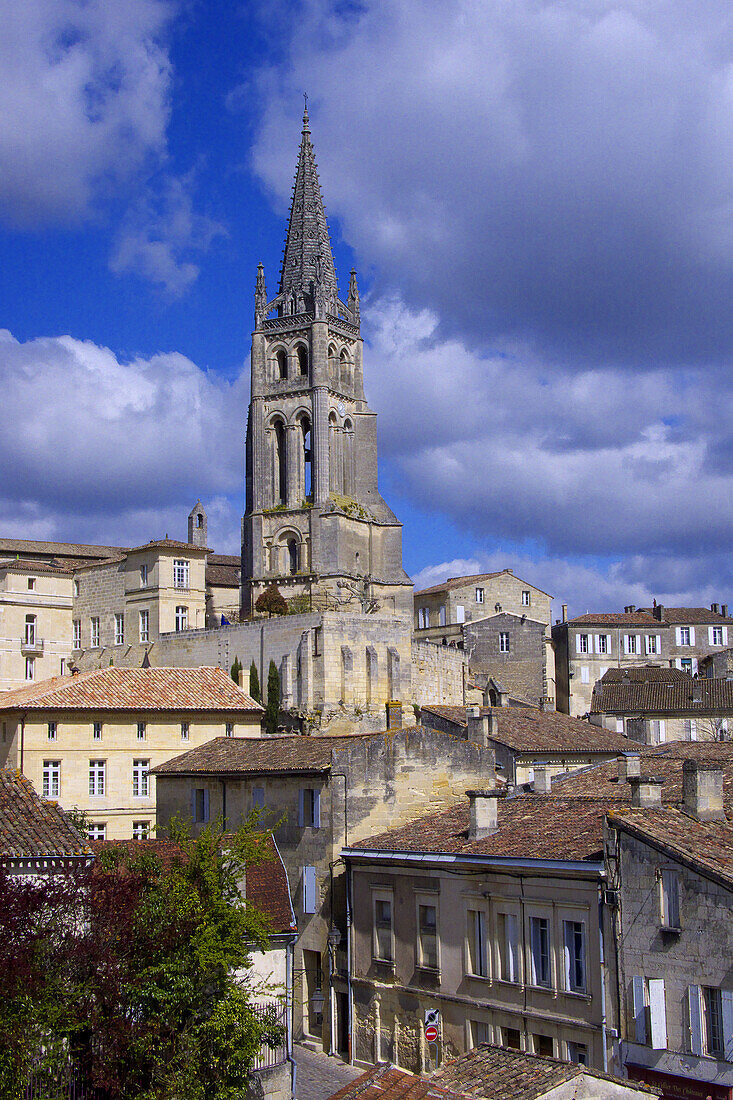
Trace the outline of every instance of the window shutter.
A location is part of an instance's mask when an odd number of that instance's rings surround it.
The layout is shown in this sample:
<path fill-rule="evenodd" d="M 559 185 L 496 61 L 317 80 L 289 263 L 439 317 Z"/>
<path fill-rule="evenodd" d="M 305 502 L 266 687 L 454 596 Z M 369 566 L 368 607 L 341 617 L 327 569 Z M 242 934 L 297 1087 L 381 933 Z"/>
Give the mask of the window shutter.
<path fill-rule="evenodd" d="M 575 638 L 575 642 L 576 652 L 578 655 L 581 651 L 580 646 L 580 635 L 576 634 Z"/>
<path fill-rule="evenodd" d="M 627 654 L 629 653 L 629 637 L 628 635 L 624 635 L 624 653 Z"/>
<path fill-rule="evenodd" d="M 572 990 L 571 974 L 572 958 L 572 946 L 571 922 L 564 921 L 564 959 L 565 981 L 565 990 Z"/>
<path fill-rule="evenodd" d="M 698 673 L 698 660 L 695 656 L 695 658 L 692 658 L 692 671 L 693 675 Z"/>
<path fill-rule="evenodd" d="M 693 646 L 695 645 L 695 629 L 694 627 L 690 627 L 690 645 Z"/>
<path fill-rule="evenodd" d="M 649 979 L 649 986 L 650 1016 L 651 1022 L 651 1044 L 654 1049 L 667 1049 L 667 1033 L 664 979 Z"/>
<path fill-rule="evenodd" d="M 298 826 L 303 827 L 304 825 L 304 789 L 300 788 L 299 793 Z"/>
<path fill-rule="evenodd" d="M 315 828 L 320 828 L 320 797 L 321 793 L 320 790 L 314 790 L 313 799 L 313 816 L 314 820 L 313 823 Z"/>
<path fill-rule="evenodd" d="M 207 787 L 204 791 L 204 809 L 203 820 L 207 823 L 210 819 L 210 793 Z"/>
<path fill-rule="evenodd" d="M 699 986 L 688 986 L 689 1021 L 690 1031 L 690 1044 L 691 1052 L 698 1055 L 703 1055 L 704 1051 L 703 1034 L 703 1024 L 701 1006 L 701 990 Z"/>
<path fill-rule="evenodd" d="M 721 990 L 723 1025 L 724 1047 L 724 1056 L 726 1061 L 733 1062 L 733 992 L 726 990 Z"/>
<path fill-rule="evenodd" d="M 722 635 L 723 645 L 728 646 L 728 631 L 726 626 L 722 626 Z"/>
<path fill-rule="evenodd" d="M 690 719 L 690 741 L 697 741 L 697 727 L 695 719 Z"/>
<path fill-rule="evenodd" d="M 646 1044 L 646 1020 L 645 997 L 645 983 L 644 978 L 640 976 L 632 977 L 631 989 L 632 999 L 632 1010 L 635 1027 L 635 1041 L 640 1044 Z"/>
<path fill-rule="evenodd" d="M 303 909 L 304 913 L 314 913 L 316 906 L 316 871 L 315 866 L 303 866 Z"/>
<path fill-rule="evenodd" d="M 196 820 L 196 789 L 192 787 L 191 794 L 191 817 L 194 824 Z"/>
<path fill-rule="evenodd" d="M 596 653 L 600 654 L 600 635 L 595 634 L 595 647 Z"/>
<path fill-rule="evenodd" d="M 662 743 L 666 741 L 666 729 L 665 720 L 659 720 L 659 743 Z"/>
<path fill-rule="evenodd" d="M 680 626 L 675 628 L 676 641 L 676 645 L 679 646 L 681 645 L 681 630 Z"/>
<path fill-rule="evenodd" d="M 636 642 L 635 651 L 638 655 L 642 655 L 642 635 L 636 635 Z"/>
<path fill-rule="evenodd" d="M 708 641 L 710 645 L 714 645 L 713 627 L 708 627 Z"/>
<path fill-rule="evenodd" d="M 508 962 L 509 974 L 509 980 L 515 982 L 519 980 L 518 953 L 517 916 L 512 913 L 505 914 L 506 948 L 506 953 Z"/>
<path fill-rule="evenodd" d="M 661 656 L 661 635 L 656 635 L 656 647 L 657 645 L 656 652 L 657 656 Z"/>

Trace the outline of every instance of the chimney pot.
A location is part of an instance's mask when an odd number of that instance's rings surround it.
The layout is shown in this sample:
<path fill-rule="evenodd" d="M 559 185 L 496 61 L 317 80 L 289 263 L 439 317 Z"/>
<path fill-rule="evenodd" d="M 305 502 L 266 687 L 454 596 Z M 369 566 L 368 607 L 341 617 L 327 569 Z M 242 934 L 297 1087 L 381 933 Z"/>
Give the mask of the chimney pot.
<path fill-rule="evenodd" d="M 636 605 L 628 605 L 624 607 L 624 612 L 628 614 L 631 613 L 635 612 L 636 608 Z"/>
<path fill-rule="evenodd" d="M 466 794 L 469 800 L 469 841 L 479 840 L 496 832 L 498 828 L 498 799 L 504 796 L 504 790 L 494 789 L 492 790 L 467 790 Z"/>
<path fill-rule="evenodd" d="M 721 610 L 720 612 L 723 617 L 727 618 L 728 616 L 728 605 L 726 604 L 721 604 Z"/>
<path fill-rule="evenodd" d="M 618 782 L 630 782 L 632 778 L 640 776 L 640 755 L 633 753 L 624 753 L 618 759 Z"/>
<path fill-rule="evenodd" d="M 660 807 L 662 803 L 661 790 L 664 780 L 659 778 L 638 775 L 630 777 L 628 781 L 631 787 L 631 806 L 647 808 Z"/>
<path fill-rule="evenodd" d="M 547 795 L 551 794 L 551 777 L 549 765 L 545 763 L 539 763 L 534 765 L 533 771 L 534 777 L 534 790 L 535 794 Z"/>
<path fill-rule="evenodd" d="M 653 610 L 654 617 L 656 617 L 660 622 L 664 620 L 664 606 L 658 603 Z"/>
<path fill-rule="evenodd" d="M 565 602 L 561 606 L 562 622 L 564 623 L 568 621 L 568 606 Z"/>
<path fill-rule="evenodd" d="M 490 723 L 489 716 L 481 713 L 481 709 L 477 704 L 466 707 L 467 731 L 468 740 L 472 741 L 485 748 L 488 744 L 489 739 Z"/>
<path fill-rule="evenodd" d="M 723 771 L 717 764 L 693 760 L 686 760 L 683 765 L 683 804 L 686 812 L 701 821 L 725 821 L 723 797 Z"/>
<path fill-rule="evenodd" d="M 717 603 L 711 603 L 710 608 L 711 606 L 711 611 L 716 614 L 720 613 L 719 612 L 719 604 Z"/>

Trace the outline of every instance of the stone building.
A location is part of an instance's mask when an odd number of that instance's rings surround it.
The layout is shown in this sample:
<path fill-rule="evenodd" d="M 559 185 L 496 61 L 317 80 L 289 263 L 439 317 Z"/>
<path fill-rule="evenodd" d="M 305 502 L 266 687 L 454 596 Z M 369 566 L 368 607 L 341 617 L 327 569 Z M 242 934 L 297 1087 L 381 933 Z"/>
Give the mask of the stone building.
<path fill-rule="evenodd" d="M 681 806 L 662 805 L 659 783 L 649 785 L 644 804 L 615 811 L 608 818 L 605 847 L 609 889 L 617 900 L 614 911 L 617 928 L 621 1045 L 625 1072 L 633 1079 L 654 1085 L 669 1099 L 729 1100 L 733 1093 L 733 985 L 730 962 L 733 949 L 733 829 L 726 817 L 723 772 L 716 761 L 684 761 Z"/>
<path fill-rule="evenodd" d="M 699 661 L 728 647 L 728 629 L 733 626 L 726 604 L 714 604 L 709 608 L 668 608 L 656 604 L 651 608 L 626 607 L 623 613 L 591 613 L 556 623 L 552 630 L 555 652 L 558 710 L 578 716 L 589 713 L 594 684 L 611 668 L 629 668 L 649 664 L 671 667 L 695 675 L 699 670 Z"/>
<path fill-rule="evenodd" d="M 653 745 L 679 740 L 700 741 L 720 741 L 729 739 L 729 726 L 733 731 L 733 680 L 692 677 L 678 669 L 656 670 L 637 669 L 629 670 L 608 670 L 595 686 L 591 706 L 591 720 L 608 729 L 613 729 L 642 744 Z M 647 672 L 659 674 L 648 678 Z"/>
<path fill-rule="evenodd" d="M 340 608 L 411 617 L 413 587 L 402 566 L 401 525 L 378 492 L 376 416 L 365 400 L 359 301 L 355 272 L 351 273 L 347 301 L 340 297 L 306 109 L 278 293 L 268 301 L 263 265 L 258 268 L 251 359 L 251 395 L 247 426 L 246 463 L 246 510 L 242 527 L 242 607 L 251 611 L 257 597 L 274 579 L 286 596 L 303 598 L 306 608 Z"/>
<path fill-rule="evenodd" d="M 230 677 L 217 667 L 185 670 L 160 668 L 134 669 L 106 668 L 36 683 L 4 693 L 0 698 L 0 765 L 20 769 L 41 796 L 59 801 L 66 809 L 77 808 L 87 812 L 91 837 L 98 839 L 142 838 L 151 834 L 156 823 L 155 780 L 150 770 L 187 746 L 201 744 L 224 732 L 230 737 L 260 737 L 263 708 L 235 685 Z"/>
<path fill-rule="evenodd" d="M 505 569 L 498 572 L 453 578 L 414 593 L 415 639 L 446 646 L 456 646 L 466 653 L 471 674 L 478 679 L 495 678 L 510 692 L 529 704 L 538 705 L 541 701 L 555 698 L 554 659 L 550 634 L 551 596 Z"/>
<path fill-rule="evenodd" d="M 220 816 L 233 828 L 256 806 L 265 808 L 288 872 L 299 931 L 295 957 L 295 1035 L 319 1038 L 330 1053 L 348 1050 L 348 979 L 345 881 L 340 856 L 343 846 L 424 812 L 451 804 L 466 786 L 494 782 L 494 756 L 488 748 L 416 727 L 368 735 L 265 738 L 259 741 L 218 739 L 155 767 L 157 781 L 158 819 L 163 826 L 176 814 L 189 817 L 194 808 L 194 832 Z"/>

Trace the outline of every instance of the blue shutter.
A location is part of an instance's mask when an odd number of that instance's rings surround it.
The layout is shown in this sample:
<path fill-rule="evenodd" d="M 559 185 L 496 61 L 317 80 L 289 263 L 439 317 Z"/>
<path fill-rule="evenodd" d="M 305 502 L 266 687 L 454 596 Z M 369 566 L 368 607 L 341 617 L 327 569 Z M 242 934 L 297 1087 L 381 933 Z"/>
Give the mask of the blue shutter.
<path fill-rule="evenodd" d="M 303 828 L 304 824 L 304 789 L 301 788 L 299 792 L 299 800 L 298 821 L 298 825 Z"/>
<path fill-rule="evenodd" d="M 191 791 L 191 814 L 192 822 L 196 822 L 196 790 L 194 787 Z"/>
<path fill-rule="evenodd" d="M 320 790 L 314 790 L 313 795 L 313 823 L 315 828 L 320 828 Z"/>
<path fill-rule="evenodd" d="M 699 986 L 688 986 L 688 994 L 690 1037 L 690 1047 L 692 1054 L 703 1055 L 704 1051 L 702 1011 L 701 1006 L 701 991 Z"/>
<path fill-rule="evenodd" d="M 204 788 L 204 806 L 203 819 L 206 823 L 210 820 L 210 811 L 209 790 Z"/>
<path fill-rule="evenodd" d="M 316 912 L 316 870 L 315 866 L 303 866 L 303 911 L 307 914 Z"/>
<path fill-rule="evenodd" d="M 727 1062 L 733 1062 L 733 992 L 726 990 L 721 990 L 724 1042 L 724 1057 Z"/>
<path fill-rule="evenodd" d="M 639 1044 L 646 1044 L 647 1038 L 645 995 L 645 982 L 643 976 L 632 977 L 632 1008 L 635 1025 L 635 1041 Z"/>

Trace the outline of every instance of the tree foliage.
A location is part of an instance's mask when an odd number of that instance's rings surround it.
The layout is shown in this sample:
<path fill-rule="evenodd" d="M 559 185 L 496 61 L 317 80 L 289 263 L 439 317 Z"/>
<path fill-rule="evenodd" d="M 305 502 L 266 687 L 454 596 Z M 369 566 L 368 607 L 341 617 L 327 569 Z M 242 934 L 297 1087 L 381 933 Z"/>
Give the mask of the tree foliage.
<path fill-rule="evenodd" d="M 250 667 L 249 674 L 249 695 L 257 702 L 261 702 L 261 692 L 257 667 L 254 660 L 253 660 Z"/>
<path fill-rule="evenodd" d="M 255 609 L 259 612 L 267 612 L 269 617 L 273 615 L 286 615 L 288 612 L 288 603 L 280 592 L 275 582 L 272 582 L 257 599 L 255 603 Z"/>
<path fill-rule="evenodd" d="M 264 720 L 264 727 L 267 734 L 274 735 L 277 729 L 280 706 L 280 678 L 274 660 L 270 660 L 267 684 L 267 699 Z"/>
<path fill-rule="evenodd" d="M 172 830 L 177 847 L 165 863 L 146 846 L 104 848 L 92 867 L 32 881 L 0 875 L 0 1098 L 19 1096 L 31 1064 L 51 1074 L 72 1067 L 82 1080 L 106 1090 L 112 1100 L 233 1100 L 242 1096 L 248 1071 L 262 1042 L 280 1042 L 279 1028 L 253 1010 L 248 988 L 234 974 L 249 965 L 248 950 L 265 944 L 266 922 L 250 903 L 245 906 L 238 889 L 246 865 L 264 857 L 263 836 L 246 827 L 228 841 L 224 853 L 221 834 L 208 829 L 193 841 L 182 826 Z"/>
<path fill-rule="evenodd" d="M 237 655 L 231 667 L 230 673 L 231 677 L 235 684 L 239 685 L 239 678 L 243 667 Z"/>

